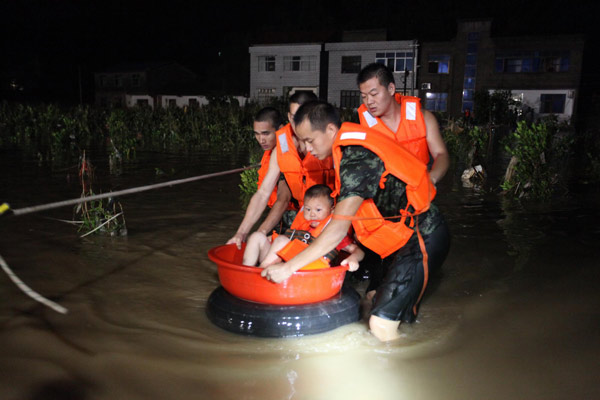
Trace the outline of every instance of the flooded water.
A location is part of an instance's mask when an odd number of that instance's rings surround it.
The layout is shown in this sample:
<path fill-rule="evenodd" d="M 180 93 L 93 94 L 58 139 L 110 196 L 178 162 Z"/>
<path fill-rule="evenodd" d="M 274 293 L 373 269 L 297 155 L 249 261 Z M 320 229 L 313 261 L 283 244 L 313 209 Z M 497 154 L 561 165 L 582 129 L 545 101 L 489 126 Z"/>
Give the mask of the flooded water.
<path fill-rule="evenodd" d="M 384 345 L 370 335 L 364 320 L 322 334 L 299 338 L 269 339 L 240 336 L 218 329 L 205 316 L 206 299 L 219 284 L 215 266 L 207 258 L 208 249 L 224 243 L 235 231 L 241 218 L 238 174 L 122 197 L 128 231 L 128 237 L 80 237 L 74 227 L 55 219 L 71 219 L 72 209 L 66 208 L 25 216 L 0 218 L 0 254 L 17 274 L 34 289 L 69 309 L 65 316 L 36 303 L 19 291 L 4 274 L 0 276 L 0 399 L 328 399 L 600 399 L 600 296 L 598 292 L 600 227 L 597 195 L 573 196 L 559 205 L 527 212 L 508 208 L 497 194 L 466 189 L 449 176 L 441 184 L 437 202 L 450 224 L 454 242 L 441 274 L 431 281 L 416 324 L 401 326 L 402 340 Z M 73 171 L 49 171 L 5 152 L 1 154 L 0 199 L 17 208 L 77 197 L 81 191 Z M 125 168 L 123 175 L 112 178 L 99 174 L 102 190 L 126 188 L 234 168 L 244 164 L 239 158 L 141 156 L 138 162 Z M 95 161 L 101 171 L 104 162 Z"/>

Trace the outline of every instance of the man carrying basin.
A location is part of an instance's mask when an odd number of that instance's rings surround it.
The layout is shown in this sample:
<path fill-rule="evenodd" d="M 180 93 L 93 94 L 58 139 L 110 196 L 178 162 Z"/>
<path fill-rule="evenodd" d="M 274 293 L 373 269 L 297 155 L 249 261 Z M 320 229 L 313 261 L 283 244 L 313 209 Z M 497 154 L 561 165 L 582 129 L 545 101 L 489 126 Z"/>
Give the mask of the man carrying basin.
<path fill-rule="evenodd" d="M 335 166 L 336 192 L 338 200 L 333 219 L 308 248 L 289 261 L 267 267 L 261 274 L 274 282 L 282 282 L 299 269 L 334 249 L 343 238 L 352 223 L 359 243 L 377 253 L 383 260 L 384 278 L 376 289 L 369 324 L 372 333 L 383 342 L 399 338 L 397 328 L 402 321 L 413 322 L 416 318 L 419 302 L 427 284 L 429 274 L 440 268 L 449 250 L 449 233 L 443 217 L 437 207 L 432 203 L 436 190 L 430 178 L 426 165 L 393 139 L 378 131 L 350 123 L 341 124 L 338 112 L 332 105 L 321 102 L 309 102 L 298 108 L 294 119 L 297 135 L 311 154 L 320 159 L 333 156 Z"/>

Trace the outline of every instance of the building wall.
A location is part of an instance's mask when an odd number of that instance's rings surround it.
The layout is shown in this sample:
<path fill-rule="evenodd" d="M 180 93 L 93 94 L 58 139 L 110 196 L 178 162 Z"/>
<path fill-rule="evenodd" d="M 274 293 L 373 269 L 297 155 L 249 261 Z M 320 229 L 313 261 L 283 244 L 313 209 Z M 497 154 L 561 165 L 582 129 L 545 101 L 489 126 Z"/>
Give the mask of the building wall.
<path fill-rule="evenodd" d="M 582 36 L 574 35 L 511 37 L 491 37 L 491 20 L 482 21 L 459 21 L 456 39 L 446 42 L 422 42 L 421 47 L 421 54 L 418 86 L 421 90 L 421 97 L 425 108 L 439 107 L 443 102 L 437 100 L 442 96 L 446 96 L 445 110 L 450 116 L 457 117 L 463 114 L 468 107 L 474 113 L 472 95 L 477 90 L 510 90 L 517 97 L 521 95 L 531 104 L 537 104 L 536 113 L 540 112 L 541 95 L 566 95 L 563 113 L 558 114 L 561 119 L 569 118 L 575 111 L 579 89 L 584 41 Z M 449 56 L 448 72 L 432 72 L 430 64 L 443 55 Z M 568 68 L 544 68 L 540 67 L 555 57 L 558 57 L 557 66 L 561 63 L 560 59 L 568 59 Z"/>
<path fill-rule="evenodd" d="M 413 67 L 406 79 L 406 90 L 407 94 L 414 94 L 416 79 L 415 68 L 418 57 L 418 47 L 415 41 L 376 41 L 374 42 L 357 42 L 329 43 L 325 44 L 325 49 L 328 53 L 329 57 L 327 101 L 338 106 L 344 105 L 342 99 L 342 90 L 346 96 L 353 92 L 359 99 L 359 92 L 356 82 L 357 72 L 342 73 L 342 61 L 343 57 L 352 56 L 361 56 L 360 69 L 376 61 L 376 54 L 383 52 L 409 52 L 413 53 Z M 394 74 L 396 86 L 398 91 L 404 91 L 404 73 L 396 72 Z"/>
<path fill-rule="evenodd" d="M 282 44 L 280 45 L 257 45 L 249 47 L 250 57 L 250 97 L 259 100 L 263 100 L 269 97 L 279 97 L 286 96 L 295 89 L 308 90 L 314 91 L 318 96 L 321 56 L 321 44 Z M 283 65 L 287 57 L 299 57 L 315 67 L 307 71 L 299 70 L 290 70 L 289 65 Z M 274 70 L 268 70 L 264 68 L 265 57 L 274 57 Z"/>

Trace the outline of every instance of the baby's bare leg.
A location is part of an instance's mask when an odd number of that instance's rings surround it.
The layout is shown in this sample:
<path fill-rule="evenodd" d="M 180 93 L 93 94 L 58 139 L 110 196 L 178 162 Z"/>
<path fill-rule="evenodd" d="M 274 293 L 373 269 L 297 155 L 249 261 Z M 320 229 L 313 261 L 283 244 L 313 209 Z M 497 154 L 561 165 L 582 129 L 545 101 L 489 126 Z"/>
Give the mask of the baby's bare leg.
<path fill-rule="evenodd" d="M 249 266 L 256 266 L 262 255 L 264 257 L 268 251 L 270 246 L 269 240 L 265 234 L 258 232 L 254 232 L 248 239 L 245 250 L 243 258 L 243 264 Z"/>
<path fill-rule="evenodd" d="M 277 254 L 277 252 L 284 248 L 290 241 L 288 237 L 281 235 L 275 239 L 271 245 L 269 250 L 261 262 L 259 267 L 265 267 L 282 261 L 280 257 Z"/>

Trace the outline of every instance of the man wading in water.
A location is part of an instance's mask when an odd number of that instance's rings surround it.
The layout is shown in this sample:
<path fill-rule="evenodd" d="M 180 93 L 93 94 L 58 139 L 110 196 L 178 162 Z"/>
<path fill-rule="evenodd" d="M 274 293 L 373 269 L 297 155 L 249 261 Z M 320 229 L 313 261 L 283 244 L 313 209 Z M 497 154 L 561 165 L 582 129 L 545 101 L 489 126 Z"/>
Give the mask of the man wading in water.
<path fill-rule="evenodd" d="M 359 242 L 382 257 L 383 278 L 377 287 L 369 320 L 370 331 L 383 342 L 399 338 L 397 328 L 402 321 L 413 322 L 416 318 L 419 302 L 425 289 L 429 274 L 440 268 L 448 252 L 450 236 L 444 219 L 437 207 L 430 201 L 435 195 L 435 187 L 431 181 L 425 164 L 391 138 L 380 132 L 351 123 L 341 124 L 337 110 L 329 104 L 321 102 L 309 102 L 299 108 L 295 116 L 296 134 L 305 144 L 307 150 L 320 160 L 333 155 L 336 171 L 336 179 L 339 197 L 332 221 L 306 250 L 287 262 L 269 266 L 262 271 L 262 275 L 275 282 L 282 282 L 299 269 L 335 248 L 344 237 L 352 223 Z"/>

